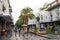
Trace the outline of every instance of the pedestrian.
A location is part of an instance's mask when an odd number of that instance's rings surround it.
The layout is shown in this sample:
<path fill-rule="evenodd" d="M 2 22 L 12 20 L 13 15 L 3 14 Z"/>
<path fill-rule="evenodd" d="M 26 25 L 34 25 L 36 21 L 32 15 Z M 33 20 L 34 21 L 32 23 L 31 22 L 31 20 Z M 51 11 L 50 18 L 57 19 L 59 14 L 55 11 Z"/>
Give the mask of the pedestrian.
<path fill-rule="evenodd" d="M 18 30 L 19 29 L 15 28 L 15 37 L 16 35 Z"/>
<path fill-rule="evenodd" d="M 21 29 L 21 28 L 19 28 L 19 35 L 20 37 Z"/>

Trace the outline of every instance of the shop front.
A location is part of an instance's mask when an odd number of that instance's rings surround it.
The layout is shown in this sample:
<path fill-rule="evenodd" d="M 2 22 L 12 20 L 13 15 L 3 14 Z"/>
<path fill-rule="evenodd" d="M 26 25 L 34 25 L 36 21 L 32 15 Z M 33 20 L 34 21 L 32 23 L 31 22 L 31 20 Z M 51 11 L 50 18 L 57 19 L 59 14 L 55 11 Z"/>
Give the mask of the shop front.
<path fill-rule="evenodd" d="M 4 29 L 6 33 L 7 32 L 8 32 L 9 29 L 11 29 L 11 24 L 13 24 L 12 20 L 10 16 L 0 16 L 0 35 L 2 31 L 2 34 Z"/>

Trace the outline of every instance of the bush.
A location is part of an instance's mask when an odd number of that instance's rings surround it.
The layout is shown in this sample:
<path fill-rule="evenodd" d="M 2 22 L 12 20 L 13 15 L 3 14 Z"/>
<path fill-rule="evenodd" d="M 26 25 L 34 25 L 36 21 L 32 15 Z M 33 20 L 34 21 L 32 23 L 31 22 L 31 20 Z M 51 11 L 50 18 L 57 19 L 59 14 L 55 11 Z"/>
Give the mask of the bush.
<path fill-rule="evenodd" d="M 53 26 L 51 26 L 47 28 L 46 31 L 48 34 L 53 34 L 55 32 L 52 30 Z"/>
<path fill-rule="evenodd" d="M 34 32 L 37 32 L 38 30 L 36 26 L 34 26 Z"/>
<path fill-rule="evenodd" d="M 46 29 L 46 32 L 49 34 L 53 34 L 54 32 L 50 29 Z"/>
<path fill-rule="evenodd" d="M 27 30 L 27 27 L 23 27 L 23 30 Z"/>

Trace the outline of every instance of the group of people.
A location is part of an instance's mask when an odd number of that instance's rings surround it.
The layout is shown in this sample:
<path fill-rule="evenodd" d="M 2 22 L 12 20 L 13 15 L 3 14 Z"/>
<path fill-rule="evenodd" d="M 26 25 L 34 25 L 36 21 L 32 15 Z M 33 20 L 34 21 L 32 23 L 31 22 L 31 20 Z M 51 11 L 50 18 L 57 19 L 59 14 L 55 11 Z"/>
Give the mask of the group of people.
<path fill-rule="evenodd" d="M 19 27 L 20 28 L 16 28 L 14 29 L 15 33 L 15 37 L 18 32 L 20 37 L 20 34 L 24 33 L 23 34 L 27 33 L 27 31 L 26 33 L 24 29 Z"/>
<path fill-rule="evenodd" d="M 21 30 L 21 28 L 16 28 L 14 29 L 15 33 L 15 37 L 18 31 L 19 32 L 19 36 L 20 36 Z"/>

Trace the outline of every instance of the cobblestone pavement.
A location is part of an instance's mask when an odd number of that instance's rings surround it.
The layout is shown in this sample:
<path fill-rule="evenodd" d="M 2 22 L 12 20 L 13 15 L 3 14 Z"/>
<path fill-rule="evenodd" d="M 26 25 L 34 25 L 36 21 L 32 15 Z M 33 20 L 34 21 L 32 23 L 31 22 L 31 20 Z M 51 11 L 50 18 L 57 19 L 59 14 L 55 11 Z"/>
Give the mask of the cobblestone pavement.
<path fill-rule="evenodd" d="M 13 30 L 12 35 L 12 37 L 11 38 L 7 37 L 2 37 L 2 39 L 1 38 L 0 36 L 0 40 L 56 40 L 60 40 L 59 37 L 60 39 L 60 35 L 58 35 L 58 39 L 48 39 L 44 37 L 39 36 L 34 34 L 28 33 L 28 35 L 23 33 L 23 32 L 20 33 L 20 37 L 18 31 L 15 36 L 15 32 Z M 41 35 L 44 36 L 48 36 L 46 35 Z M 23 34 L 24 34 L 24 35 L 23 36 Z"/>
<path fill-rule="evenodd" d="M 13 35 L 11 38 L 11 40 L 55 40 L 60 40 L 60 39 L 59 39 L 60 37 L 60 36 L 59 34 L 58 37 L 59 37 L 58 39 L 48 39 L 40 36 L 29 33 L 28 32 L 28 37 L 27 34 L 21 33 L 19 37 L 19 33 L 16 34 L 16 35 L 15 37 L 15 32 L 14 31 L 12 35 Z M 47 35 L 42 35 L 45 36 Z M 23 34 L 24 34 L 24 35 L 23 36 Z"/>
<path fill-rule="evenodd" d="M 32 35 L 30 34 L 26 35 L 28 34 L 24 34 L 24 36 L 22 32 L 19 37 L 19 33 L 17 33 L 15 37 L 14 33 L 15 34 L 14 32 L 13 35 L 11 38 L 11 40 L 37 40 L 44 39 L 48 39 L 46 38 L 40 37 L 36 35 L 32 34 Z"/>

